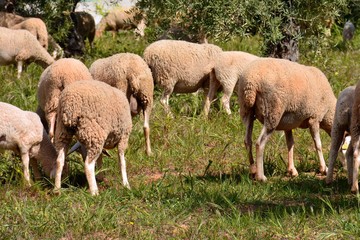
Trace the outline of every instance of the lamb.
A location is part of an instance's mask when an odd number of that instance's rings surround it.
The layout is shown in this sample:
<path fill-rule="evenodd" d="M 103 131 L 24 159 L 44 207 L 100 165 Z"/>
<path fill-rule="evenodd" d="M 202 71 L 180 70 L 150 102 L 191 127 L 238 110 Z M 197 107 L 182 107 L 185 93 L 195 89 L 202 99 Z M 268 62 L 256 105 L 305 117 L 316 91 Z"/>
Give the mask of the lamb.
<path fill-rule="evenodd" d="M 22 29 L 27 30 L 34 35 L 43 47 L 47 50 L 48 48 L 48 33 L 47 28 L 44 22 L 39 18 L 26 18 L 25 20 L 17 24 L 10 27 L 12 29 Z"/>
<path fill-rule="evenodd" d="M 120 53 L 109 57 L 97 60 L 90 66 L 89 71 L 94 79 L 105 82 L 110 85 L 119 89 L 125 93 L 130 103 L 133 103 L 131 107 L 132 113 L 137 113 L 136 111 L 138 106 L 142 109 L 144 116 L 144 127 L 143 125 L 146 147 L 146 151 L 147 155 L 151 155 L 150 132 L 149 120 L 153 104 L 154 85 L 151 70 L 142 58 L 142 57 L 132 53 Z M 131 102 L 133 98 L 135 101 Z"/>
<path fill-rule="evenodd" d="M 238 100 L 240 107 L 240 114 L 246 127 L 245 140 L 245 145 L 248 152 L 250 167 L 250 172 L 254 175 L 257 180 L 263 181 L 267 180 L 264 174 L 263 163 L 263 156 L 266 143 L 272 133 L 276 130 L 284 130 L 288 149 L 288 166 L 287 171 L 292 176 L 298 176 L 293 160 L 294 141 L 293 139 L 292 130 L 296 128 L 309 128 L 311 134 L 317 151 L 320 162 L 320 172 L 326 174 L 326 166 L 322 150 L 319 128 L 324 129 L 330 136 L 335 110 L 336 98 L 326 77 L 320 70 L 314 67 L 306 66 L 297 63 L 282 59 L 268 58 L 261 58 L 250 63 L 244 71 L 239 81 Z M 260 135 L 256 143 L 256 166 L 254 163 L 252 152 L 252 142 L 251 137 L 255 119 L 258 119 L 263 125 Z"/>
<path fill-rule="evenodd" d="M 29 111 L 24 111 L 17 107 L 7 103 L 0 102 L 0 149 L 10 150 L 20 155 L 23 165 L 24 177 L 27 185 L 31 186 L 29 168 L 29 161 L 33 168 L 35 178 L 37 179 L 41 177 L 38 167 L 38 161 L 42 165 L 44 172 L 47 176 L 55 175 L 57 154 L 46 133 L 37 114 Z"/>
<path fill-rule="evenodd" d="M 132 127 L 132 123 L 129 104 L 125 94 L 121 91 L 103 82 L 97 81 L 77 81 L 65 87 L 60 97 L 57 118 L 57 123 L 55 135 L 55 147 L 58 151 L 57 166 L 55 180 L 55 192 L 59 191 L 61 187 L 61 176 L 65 158 L 66 151 L 74 135 L 81 144 L 86 148 L 87 152 L 85 160 L 85 173 L 89 186 L 91 195 L 98 195 L 99 191 L 96 182 L 94 169 L 96 161 L 100 156 L 99 162 L 101 159 L 102 148 L 109 149 L 117 146 L 118 150 L 119 162 L 121 169 L 123 184 L 126 187 L 130 188 L 126 171 L 126 163 L 124 153 L 128 144 L 128 140 Z"/>
<path fill-rule="evenodd" d="M 39 64 L 44 68 L 45 68 L 54 62 L 54 60 L 47 51 L 43 48 L 35 37 L 31 33 L 26 30 L 16 30 L 0 27 L 0 65 L 6 65 L 10 64 L 17 63 L 17 77 L 20 78 L 22 70 L 23 63 L 26 62 L 34 61 Z"/>
<path fill-rule="evenodd" d="M 103 34 L 104 31 L 112 31 L 114 35 L 119 29 L 124 30 L 135 29 L 135 33 L 143 37 L 144 35 L 144 30 L 146 27 L 145 19 L 144 18 L 137 8 L 131 7 L 133 8 L 115 8 L 110 11 L 105 17 L 103 17 L 98 25 L 96 32 L 96 36 L 99 37 Z"/>
<path fill-rule="evenodd" d="M 259 58 L 252 54 L 240 51 L 225 51 L 220 53 L 218 57 L 215 61 L 215 64 L 210 76 L 209 90 L 205 100 L 204 108 L 204 112 L 205 116 L 208 116 L 210 105 L 214 98 L 219 88 L 222 87 L 224 93 L 221 101 L 224 108 L 227 114 L 231 114 L 230 105 L 230 98 L 241 74 L 245 67 L 252 61 Z"/>
<path fill-rule="evenodd" d="M 188 93 L 195 92 L 201 88 L 207 88 L 209 84 L 209 77 L 214 65 L 215 60 L 222 51 L 220 47 L 212 44 L 200 44 L 177 40 L 159 40 L 149 45 L 144 51 L 144 59 L 151 69 L 155 84 L 157 84 L 163 91 L 160 102 L 164 107 L 166 112 L 171 113 L 168 105 L 169 97 L 173 92 L 178 93 Z"/>
<path fill-rule="evenodd" d="M 92 80 L 92 77 L 87 67 L 79 60 L 72 58 L 63 58 L 58 60 L 44 70 L 40 77 L 37 94 L 38 102 L 39 106 L 37 111 L 39 114 L 42 110 L 46 122 L 48 126 L 49 136 L 53 141 L 56 116 L 58 106 L 58 102 L 60 97 L 61 91 L 68 85 L 73 82 L 81 80 Z"/>
<path fill-rule="evenodd" d="M 333 175 L 334 163 L 338 155 L 338 152 L 343 141 L 345 141 L 345 136 L 350 133 L 351 115 L 352 108 L 354 99 L 355 86 L 350 86 L 343 90 L 339 95 L 337 100 L 335 113 L 334 120 L 331 132 L 331 144 L 329 158 L 329 165 L 326 178 L 327 185 L 333 181 Z M 341 158 L 343 166 L 349 165 L 349 162 L 347 165 L 343 158 Z"/>

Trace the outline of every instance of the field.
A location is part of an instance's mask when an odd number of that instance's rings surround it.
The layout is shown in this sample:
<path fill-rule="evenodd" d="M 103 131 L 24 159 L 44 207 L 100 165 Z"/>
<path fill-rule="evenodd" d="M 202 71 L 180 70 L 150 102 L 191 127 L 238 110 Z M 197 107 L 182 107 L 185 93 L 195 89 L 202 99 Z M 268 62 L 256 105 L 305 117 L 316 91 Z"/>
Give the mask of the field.
<path fill-rule="evenodd" d="M 337 162 L 335 182 L 329 186 L 324 183 L 324 176 L 318 175 L 319 162 L 309 132 L 305 130 L 294 130 L 295 144 L 295 163 L 300 176 L 296 178 L 286 177 L 286 165 L 287 153 L 284 135 L 280 131 L 274 134 L 268 144 L 265 153 L 265 173 L 268 178 L 266 183 L 255 182 L 249 178 L 247 155 L 243 143 L 244 127 L 239 116 L 235 95 L 232 99 L 232 115 L 226 115 L 218 102 L 212 105 L 209 119 L 205 120 L 201 114 L 203 101 L 203 94 L 171 95 L 170 105 L 174 114 L 172 118 L 166 116 L 159 102 L 160 92 L 155 90 L 155 105 L 151 118 L 151 140 L 154 155 L 146 157 L 142 127 L 142 115 L 133 119 L 133 129 L 126 154 L 129 180 L 132 189 L 128 190 L 121 185 L 121 177 L 117 163 L 116 150 L 109 151 L 111 157 L 104 157 L 104 173 L 107 180 L 99 184 L 101 194 L 97 197 L 90 196 L 80 155 L 74 153 L 68 159 L 71 169 L 70 178 L 63 180 L 63 187 L 60 195 L 53 194 L 53 181 L 45 178 L 28 188 L 23 184 L 22 167 L 20 159 L 10 152 L 2 152 L 0 163 L 0 235 L 2 239 L 291 239 L 357 239 L 360 235 L 360 220 L 359 197 L 350 193 L 345 172 Z M 326 74 L 336 95 L 346 87 L 356 83 L 360 75 L 360 40 L 357 35 L 352 43 L 345 46 L 341 41 L 340 35 L 335 33 L 323 46 L 301 45 L 300 63 L 317 66 Z M 26 110 L 35 111 L 37 105 L 36 90 L 42 68 L 34 64 L 30 64 L 20 79 L 16 79 L 16 69 L 12 66 L 0 66 L 0 101 L 8 102 Z M 95 48 L 88 51 L 82 60 L 88 67 L 96 59 L 120 52 L 132 52 L 141 55 L 148 42 L 144 39 L 136 40 L 131 33 L 122 33 L 113 38 L 109 34 L 96 41 Z M 225 50 L 242 50 L 259 55 L 259 38 L 251 37 L 217 44 Z M 326 160 L 329 152 L 330 137 L 322 132 L 322 142 Z M 253 140 L 259 135 L 260 124 L 256 121 Z"/>

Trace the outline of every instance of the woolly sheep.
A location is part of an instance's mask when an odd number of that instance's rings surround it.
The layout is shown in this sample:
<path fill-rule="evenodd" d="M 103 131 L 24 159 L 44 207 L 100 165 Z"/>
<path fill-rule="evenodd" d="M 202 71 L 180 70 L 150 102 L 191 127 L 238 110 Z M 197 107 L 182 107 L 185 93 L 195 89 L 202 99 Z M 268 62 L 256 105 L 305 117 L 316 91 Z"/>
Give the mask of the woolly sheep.
<path fill-rule="evenodd" d="M 65 153 L 74 135 L 81 144 L 86 148 L 87 152 L 85 162 L 85 172 L 91 195 L 98 195 L 98 188 L 96 182 L 94 169 L 96 161 L 101 155 L 103 148 L 110 149 L 117 146 L 118 150 L 119 162 L 121 169 L 123 185 L 130 188 L 127 176 L 124 152 L 127 147 L 129 137 L 132 127 L 131 115 L 128 101 L 124 93 L 117 89 L 99 81 L 78 81 L 71 84 L 64 89 L 60 97 L 57 118 L 57 123 L 55 135 L 55 146 L 58 152 L 56 176 L 55 177 L 55 191 L 59 191 L 61 186 L 61 176 L 65 158 Z"/>
<path fill-rule="evenodd" d="M 103 81 L 110 85 L 119 89 L 125 93 L 130 103 L 135 103 L 135 108 L 132 104 L 131 108 L 132 112 L 136 112 L 137 106 L 140 106 L 143 111 L 144 117 L 144 127 L 143 125 L 146 147 L 146 152 L 149 156 L 151 154 L 150 131 L 149 121 L 153 103 L 154 84 L 150 68 L 140 56 L 132 53 L 121 53 L 105 58 L 96 60 L 90 67 L 89 70 L 95 80 Z M 130 102 L 134 97 L 137 102 Z"/>
<path fill-rule="evenodd" d="M 293 161 L 294 139 L 293 141 L 292 129 L 299 128 L 309 128 L 311 134 L 317 151 L 320 162 L 320 173 L 326 173 L 326 166 L 322 150 L 319 128 L 323 129 L 330 135 L 332 125 L 335 111 L 336 98 L 326 77 L 320 70 L 314 67 L 305 66 L 297 63 L 282 59 L 266 58 L 261 58 L 250 63 L 244 71 L 239 81 L 238 97 L 238 101 L 240 105 L 240 114 L 246 127 L 245 140 L 245 145 L 248 152 L 251 174 L 255 174 L 256 179 L 262 181 L 266 181 L 263 166 L 263 157 L 265 145 L 272 133 L 276 130 L 284 130 L 288 149 L 288 173 L 292 176 L 297 176 L 298 174 Z M 252 152 L 252 142 L 251 137 L 255 119 L 257 119 L 264 125 L 256 144 L 256 166 L 254 163 Z"/>
<path fill-rule="evenodd" d="M 23 63 L 25 62 L 34 61 L 39 64 L 44 68 L 45 68 L 54 62 L 54 60 L 47 51 L 43 48 L 35 37 L 31 33 L 26 30 L 14 30 L 2 27 L 0 27 L 0 65 L 6 65 L 10 64 L 17 63 L 17 70 L 18 72 L 17 77 L 20 78 L 22 70 Z"/>
<path fill-rule="evenodd" d="M 137 8 L 131 7 L 133 8 L 115 8 L 108 13 L 105 17 L 103 17 L 98 25 L 96 32 L 96 36 L 99 37 L 103 34 L 104 31 L 111 31 L 114 33 L 121 29 L 124 30 L 135 29 L 135 33 L 141 36 L 144 36 L 144 30 L 146 26 L 145 20 Z"/>
<path fill-rule="evenodd" d="M 343 41 L 348 41 L 352 39 L 354 35 L 355 29 L 355 27 L 353 23 L 349 21 L 347 21 L 344 25 L 342 36 L 343 36 Z"/>
<path fill-rule="evenodd" d="M 41 177 L 38 167 L 38 161 L 42 166 L 45 174 L 48 176 L 54 175 L 56 168 L 56 164 L 57 154 L 46 133 L 37 114 L 29 111 L 24 111 L 8 103 L 0 102 L 0 149 L 10 150 L 20 155 L 23 165 L 24 177 L 28 185 L 30 185 L 29 161 L 33 168 L 35 178 L 37 179 Z"/>
<path fill-rule="evenodd" d="M 222 51 L 221 48 L 212 44 L 200 44 L 177 40 L 159 40 L 149 45 L 144 52 L 144 59 L 151 69 L 155 84 L 157 84 L 163 91 L 160 102 L 164 107 L 167 113 L 171 113 L 168 104 L 170 93 L 190 93 L 195 92 L 201 88 L 207 88 L 209 84 L 209 79 L 210 73 L 214 66 L 214 61 Z"/>
<path fill-rule="evenodd" d="M 68 85 L 73 82 L 81 80 L 92 80 L 92 77 L 87 67 L 79 60 L 72 58 L 63 58 L 58 60 L 44 70 L 40 77 L 37 94 L 39 107 L 43 111 L 46 122 L 48 126 L 49 136 L 53 141 L 56 116 L 58 106 L 58 102 L 60 97 L 61 91 Z M 37 110 L 38 113 L 41 110 Z"/>
<path fill-rule="evenodd" d="M 43 47 L 47 50 L 48 48 L 48 33 L 47 28 L 44 22 L 39 18 L 28 18 L 23 21 L 15 25 L 10 27 L 12 29 L 22 29 L 27 30 L 37 38 L 37 39 Z"/>
<path fill-rule="evenodd" d="M 224 108 L 227 113 L 231 115 L 230 104 L 230 98 L 241 74 L 247 64 L 256 59 L 258 59 L 258 57 L 252 54 L 244 52 L 238 51 L 225 51 L 220 53 L 218 57 L 215 61 L 215 65 L 210 75 L 210 79 L 209 90 L 205 100 L 204 109 L 204 113 L 206 117 L 209 112 L 211 102 L 212 102 L 219 88 L 222 87 L 224 93 L 221 101 Z"/>
<path fill-rule="evenodd" d="M 329 156 L 329 165 L 326 178 L 326 183 L 330 184 L 333 180 L 333 175 L 334 163 L 338 155 L 339 150 L 341 145 L 345 140 L 345 136 L 350 133 L 351 114 L 354 98 L 355 86 L 350 86 L 345 89 L 339 94 L 338 99 L 336 104 L 336 108 L 331 133 L 331 144 Z M 341 159 L 343 166 L 350 165 L 345 163 L 342 157 Z"/>

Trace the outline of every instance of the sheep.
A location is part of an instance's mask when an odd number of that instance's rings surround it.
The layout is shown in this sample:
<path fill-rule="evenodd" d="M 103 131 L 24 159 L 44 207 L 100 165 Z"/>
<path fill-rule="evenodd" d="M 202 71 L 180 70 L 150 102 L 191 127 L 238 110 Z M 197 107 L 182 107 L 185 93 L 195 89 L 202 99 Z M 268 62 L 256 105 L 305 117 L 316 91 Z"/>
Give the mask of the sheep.
<path fill-rule="evenodd" d="M 241 74 L 243 70 L 247 65 L 247 64 L 256 59 L 258 59 L 258 57 L 252 54 L 240 51 L 225 51 L 220 53 L 218 57 L 215 61 L 215 64 L 210 76 L 209 90 L 205 100 L 204 107 L 204 112 L 205 116 L 208 116 L 210 105 L 214 98 L 219 88 L 222 87 L 224 93 L 221 101 L 224 108 L 227 114 L 231 114 L 230 105 L 230 98 Z"/>
<path fill-rule="evenodd" d="M 214 65 L 214 61 L 222 51 L 220 47 L 212 44 L 200 44 L 177 40 L 159 40 L 146 47 L 143 54 L 144 59 L 151 69 L 155 84 L 157 84 L 163 91 L 160 102 L 164 107 L 166 111 L 169 115 L 170 111 L 168 102 L 171 93 L 188 93 L 195 92 L 201 88 L 207 88 L 209 84 L 209 77 Z"/>
<path fill-rule="evenodd" d="M 13 13 L 4 12 L 0 11 L 0 26 L 2 27 L 6 27 L 8 28 L 13 26 L 25 20 L 25 18 L 19 15 L 17 15 Z"/>
<path fill-rule="evenodd" d="M 355 28 L 354 24 L 352 22 L 348 21 L 344 24 L 343 32 L 342 33 L 344 43 L 346 41 L 352 40 L 353 36 L 354 36 Z"/>
<path fill-rule="evenodd" d="M 10 27 L 12 29 L 22 29 L 27 30 L 34 35 L 43 47 L 47 50 L 48 48 L 48 33 L 47 28 L 44 22 L 39 18 L 26 18 L 25 20 L 17 24 Z"/>
<path fill-rule="evenodd" d="M 334 163 L 338 155 L 339 150 L 342 143 L 346 143 L 348 141 L 348 137 L 346 140 L 346 135 L 350 133 L 351 114 L 354 98 L 355 86 L 350 86 L 345 89 L 339 94 L 336 106 L 335 114 L 331 132 L 331 144 L 329 156 L 329 165 L 326 178 L 327 185 L 333 181 L 333 175 Z M 343 158 L 340 159 L 344 167 L 350 164 L 348 163 L 347 165 Z"/>
<path fill-rule="evenodd" d="M 268 58 L 261 58 L 250 63 L 246 68 L 240 78 L 238 92 L 238 100 L 240 107 L 240 113 L 242 120 L 246 127 L 245 140 L 245 144 L 248 154 L 250 165 L 250 173 L 258 180 L 263 181 L 267 180 L 264 174 L 263 163 L 264 148 L 271 134 L 276 130 L 284 130 L 288 149 L 288 165 L 287 172 L 292 176 L 298 176 L 293 160 L 294 141 L 293 139 L 292 130 L 296 128 L 309 128 L 311 134 L 317 151 L 320 162 L 320 172 L 326 174 L 326 166 L 322 150 L 319 128 L 324 129 L 330 136 L 335 110 L 336 98 L 326 77 L 320 70 L 314 67 L 306 66 L 297 63 L 282 59 Z M 252 142 L 251 137 L 255 119 L 258 119 L 263 125 L 260 135 L 256 143 L 256 166 L 254 163 L 252 152 Z"/>
<path fill-rule="evenodd" d="M 0 149 L 6 150 L 10 150 L 21 156 L 25 180 L 28 186 L 31 186 L 29 168 L 29 161 L 32 166 L 34 173 L 35 179 L 39 179 L 41 175 L 38 168 L 38 161 L 42 165 L 44 172 L 47 176 L 55 175 L 57 154 L 46 133 L 37 114 L 33 112 L 21 110 L 20 108 L 4 102 L 0 102 Z"/>
<path fill-rule="evenodd" d="M 39 108 L 38 113 L 40 110 L 44 113 L 45 121 L 48 125 L 49 137 L 53 141 L 57 108 L 61 92 L 66 86 L 73 82 L 81 80 L 92 80 L 92 77 L 87 67 L 79 60 L 72 58 L 63 58 L 58 60 L 44 70 L 40 77 L 38 85 L 37 96 Z"/>
<path fill-rule="evenodd" d="M 96 37 L 100 37 L 104 31 L 112 31 L 114 35 L 119 29 L 124 30 L 135 29 L 135 33 L 143 37 L 144 35 L 144 30 L 146 27 L 145 19 L 136 7 L 132 7 L 130 8 L 115 8 L 108 12 L 106 16 L 102 18 L 98 25 L 96 32 Z"/>
<path fill-rule="evenodd" d="M 26 30 L 16 30 L 0 27 L 0 65 L 6 65 L 10 64 L 17 63 L 17 78 L 21 78 L 22 67 L 24 62 L 34 61 L 39 64 L 44 68 L 45 68 L 54 62 L 54 59 L 50 55 L 40 44 L 37 40 L 31 33 Z"/>
<path fill-rule="evenodd" d="M 122 180 L 125 187 L 130 188 L 126 171 L 126 163 L 124 153 L 128 144 L 128 140 L 132 127 L 132 123 L 129 104 L 125 94 L 121 91 L 103 82 L 97 81 L 77 81 L 67 86 L 62 92 L 60 97 L 57 118 L 57 123 L 55 135 L 55 147 L 58 153 L 56 174 L 55 177 L 55 192 L 59 192 L 61 185 L 61 176 L 65 158 L 65 153 L 74 135 L 81 144 L 86 148 L 87 152 L 85 162 L 85 172 L 91 195 L 98 195 L 99 191 L 96 182 L 94 170 L 96 160 L 100 157 L 99 161 L 101 161 L 102 148 L 109 149 L 117 146 L 118 150 L 119 164 L 121 167 Z"/>
<path fill-rule="evenodd" d="M 94 79 L 108 83 L 110 85 L 119 89 L 125 93 L 131 105 L 132 113 L 137 113 L 137 106 L 141 107 L 144 115 L 144 127 L 143 125 L 146 147 L 146 151 L 147 155 L 151 155 L 150 132 L 149 120 L 153 103 L 154 85 L 151 70 L 142 58 L 138 55 L 131 53 L 121 53 L 105 58 L 96 60 L 90 67 L 89 70 Z M 131 100 L 135 99 L 135 101 Z"/>
<path fill-rule="evenodd" d="M 76 30 L 78 34 L 82 36 L 83 42 L 87 39 L 91 48 L 92 48 L 92 44 L 95 36 L 95 21 L 92 15 L 86 12 L 80 11 L 82 12 L 71 12 L 70 15 L 71 18 Z"/>

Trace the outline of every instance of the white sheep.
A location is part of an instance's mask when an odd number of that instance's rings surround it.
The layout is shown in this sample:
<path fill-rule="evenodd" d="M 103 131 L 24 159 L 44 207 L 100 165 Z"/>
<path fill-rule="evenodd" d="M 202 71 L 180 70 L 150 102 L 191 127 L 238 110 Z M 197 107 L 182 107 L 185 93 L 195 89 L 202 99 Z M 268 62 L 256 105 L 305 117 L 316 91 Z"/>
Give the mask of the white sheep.
<path fill-rule="evenodd" d="M 143 125 L 146 147 L 146 152 L 149 156 L 151 154 L 150 133 L 150 128 L 149 121 L 153 103 L 154 84 L 151 71 L 145 61 L 138 55 L 131 53 L 120 53 L 109 57 L 96 60 L 90 67 L 89 70 L 94 79 L 105 82 L 110 85 L 119 89 L 125 93 L 130 103 L 135 104 L 131 106 L 132 113 L 136 113 L 138 105 L 142 109 L 144 116 L 144 127 Z M 135 99 L 134 103 L 130 99 Z"/>
<path fill-rule="evenodd" d="M 195 92 L 202 88 L 207 88 L 209 84 L 209 77 L 214 65 L 214 61 L 222 51 L 220 47 L 212 44 L 200 44 L 177 40 L 159 40 L 149 45 L 144 51 L 144 59 L 151 69 L 155 84 L 156 84 L 163 90 L 160 102 L 164 107 L 166 112 L 170 114 L 169 103 L 169 96 L 173 93 L 190 93 Z"/>
<path fill-rule="evenodd" d="M 133 7 L 129 8 L 123 8 L 117 7 L 108 12 L 106 16 L 102 18 L 97 27 L 95 36 L 100 37 L 104 31 L 112 31 L 113 35 L 119 30 L 124 30 L 135 29 L 135 33 L 143 37 L 144 35 L 144 31 L 146 27 L 145 19 L 144 18 L 137 8 Z"/>
<path fill-rule="evenodd" d="M 259 57 L 249 53 L 240 51 L 225 51 L 220 53 L 215 62 L 213 70 L 211 73 L 210 78 L 209 90 L 205 100 L 204 109 L 204 113 L 206 117 L 209 112 L 211 102 L 214 100 L 215 95 L 218 91 L 221 87 L 224 93 L 222 97 L 221 102 L 227 114 L 231 114 L 230 105 L 230 99 L 233 92 L 238 82 L 240 76 L 245 67 L 252 61 L 259 58 Z"/>
<path fill-rule="evenodd" d="M 72 58 L 63 58 L 56 61 L 51 65 L 44 70 L 40 77 L 38 85 L 37 97 L 39 106 L 37 112 L 40 113 L 40 109 L 43 113 L 48 127 L 49 134 L 49 138 L 53 140 L 55 124 L 59 98 L 62 90 L 68 85 L 73 82 L 81 80 L 92 80 L 92 77 L 87 67 L 79 60 Z"/>
<path fill-rule="evenodd" d="M 33 61 L 39 64 L 44 68 L 45 68 L 54 62 L 54 60 L 46 50 L 41 46 L 39 42 L 31 33 L 26 30 L 16 30 L 0 27 L 0 65 L 4 65 L 13 64 L 17 63 L 17 77 L 20 78 L 24 61 L 25 62 L 29 62 Z"/>
<path fill-rule="evenodd" d="M 56 164 L 57 154 L 55 149 L 48 137 L 39 118 L 36 113 L 22 110 L 17 107 L 7 103 L 0 102 L 0 149 L 10 150 L 21 156 L 23 167 L 25 181 L 30 187 L 29 161 L 33 168 L 35 179 L 42 177 L 38 169 L 38 162 L 41 164 L 45 174 L 48 176 L 54 175 L 56 168 Z"/>
<path fill-rule="evenodd" d="M 334 164 L 339 152 L 341 144 L 349 140 L 349 138 L 346 139 L 346 135 L 350 133 L 351 115 L 352 108 L 354 99 L 355 86 L 350 86 L 341 91 L 338 97 L 331 133 L 331 144 L 329 156 L 329 165 L 326 178 L 326 183 L 330 184 L 333 180 L 333 176 Z M 347 165 L 343 157 L 339 158 L 345 168 L 349 163 Z"/>
<path fill-rule="evenodd" d="M 27 18 L 23 21 L 10 27 L 12 29 L 23 29 L 28 31 L 35 36 L 42 46 L 47 50 L 48 48 L 48 33 L 47 28 L 44 22 L 39 18 Z"/>
<path fill-rule="evenodd" d="M 98 195 L 98 189 L 94 172 L 96 160 L 101 157 L 102 149 L 111 149 L 117 146 L 118 150 L 119 162 L 121 169 L 123 185 L 130 188 L 127 176 L 124 152 L 127 147 L 129 137 L 132 127 L 132 123 L 129 103 L 124 93 L 118 89 L 99 81 L 76 81 L 65 88 L 62 92 L 60 97 L 57 118 L 57 123 L 55 133 L 55 146 L 58 152 L 56 176 L 55 177 L 55 191 L 59 191 L 61 187 L 61 176 L 65 158 L 66 151 L 74 135 L 81 144 L 86 148 L 87 152 L 85 160 L 85 173 L 89 186 L 91 195 Z"/>
<path fill-rule="evenodd" d="M 292 130 L 296 128 L 309 128 L 311 134 L 317 151 L 320 162 L 320 173 L 326 173 L 326 164 L 323 156 L 319 128 L 323 129 L 330 135 L 332 125 L 335 111 L 336 98 L 326 77 L 320 70 L 314 67 L 305 66 L 297 63 L 282 59 L 268 58 L 261 58 L 250 63 L 244 71 L 239 81 L 238 97 L 238 101 L 240 105 L 240 114 L 244 123 L 246 128 L 245 139 L 245 145 L 248 152 L 251 174 L 255 174 L 256 179 L 262 181 L 266 181 L 263 166 L 263 157 L 265 146 L 271 134 L 276 130 L 284 130 L 288 149 L 288 165 L 287 172 L 292 176 L 297 176 L 298 173 L 294 165 L 293 157 L 294 143 Z M 258 119 L 263 125 L 260 135 L 256 143 L 256 166 L 254 163 L 252 152 L 252 135 L 254 120 Z"/>

